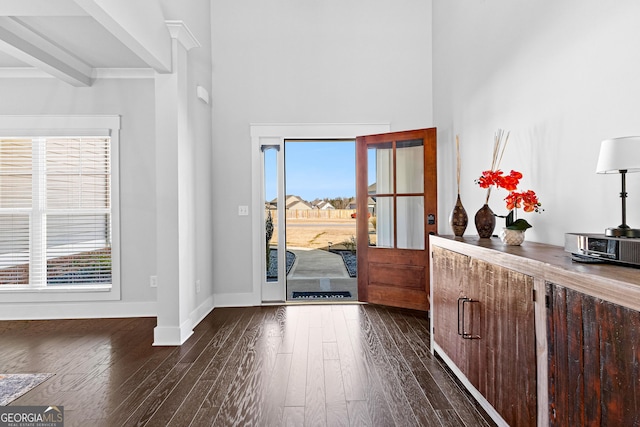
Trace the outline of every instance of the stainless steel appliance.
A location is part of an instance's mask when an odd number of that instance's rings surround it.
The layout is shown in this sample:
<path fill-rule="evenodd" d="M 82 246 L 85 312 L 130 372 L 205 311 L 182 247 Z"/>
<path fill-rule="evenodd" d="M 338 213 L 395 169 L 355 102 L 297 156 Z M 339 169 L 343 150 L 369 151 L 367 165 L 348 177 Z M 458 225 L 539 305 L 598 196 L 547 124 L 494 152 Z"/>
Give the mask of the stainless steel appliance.
<path fill-rule="evenodd" d="M 613 237 L 602 234 L 570 233 L 565 233 L 565 251 L 569 252 L 575 255 L 574 260 L 588 262 L 593 261 L 608 262 L 633 266 L 640 267 L 640 238 Z"/>

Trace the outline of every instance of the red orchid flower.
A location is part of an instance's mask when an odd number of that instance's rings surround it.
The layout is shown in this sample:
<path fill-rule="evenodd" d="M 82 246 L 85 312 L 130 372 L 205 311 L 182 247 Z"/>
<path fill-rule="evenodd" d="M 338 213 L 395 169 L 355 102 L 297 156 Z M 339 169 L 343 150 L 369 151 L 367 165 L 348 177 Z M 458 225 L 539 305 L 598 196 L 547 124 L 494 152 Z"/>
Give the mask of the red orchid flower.
<path fill-rule="evenodd" d="M 499 170 L 494 171 L 490 170 L 482 171 L 482 176 L 475 181 L 480 185 L 481 188 L 488 188 L 492 185 L 495 185 L 497 181 L 503 172 Z"/>
<path fill-rule="evenodd" d="M 527 190 L 526 192 L 518 192 L 514 191 L 510 192 L 508 196 L 504 199 L 506 202 L 506 206 L 509 211 L 519 208 L 524 207 L 524 212 L 540 212 L 541 203 L 539 201 L 535 192 L 531 190 Z"/>
<path fill-rule="evenodd" d="M 492 185 L 495 185 L 499 188 L 503 188 L 508 191 L 512 191 L 516 190 L 522 175 L 521 173 L 513 170 L 506 177 L 501 170 L 492 171 L 490 170 L 482 171 L 482 176 L 477 179 L 476 181 L 481 188 L 488 188 Z"/>
<path fill-rule="evenodd" d="M 489 188 L 494 185 L 499 188 L 509 191 L 509 193 L 505 199 L 507 210 L 511 211 L 519 208 L 523 208 L 525 212 L 540 212 L 543 210 L 535 192 L 531 190 L 523 192 L 518 192 L 517 187 L 523 175 L 517 171 L 511 170 L 509 174 L 505 175 L 503 171 L 499 170 L 487 170 L 482 172 L 482 175 L 475 182 L 482 188 Z"/>

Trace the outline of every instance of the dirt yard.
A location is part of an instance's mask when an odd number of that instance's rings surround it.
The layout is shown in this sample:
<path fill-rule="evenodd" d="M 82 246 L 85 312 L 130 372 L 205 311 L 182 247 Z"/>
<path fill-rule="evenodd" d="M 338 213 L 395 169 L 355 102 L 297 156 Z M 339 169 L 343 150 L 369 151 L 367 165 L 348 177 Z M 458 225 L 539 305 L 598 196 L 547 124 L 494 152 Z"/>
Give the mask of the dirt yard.
<path fill-rule="evenodd" d="M 330 241 L 333 249 L 349 249 L 348 245 L 351 241 L 355 242 L 356 234 L 356 219 L 324 218 L 317 218 L 315 219 L 288 219 L 286 234 L 287 238 L 286 245 L 293 247 L 305 247 L 317 249 L 327 249 Z M 272 246 L 277 243 L 277 225 L 275 220 L 274 223 L 275 230 L 271 242 Z"/>

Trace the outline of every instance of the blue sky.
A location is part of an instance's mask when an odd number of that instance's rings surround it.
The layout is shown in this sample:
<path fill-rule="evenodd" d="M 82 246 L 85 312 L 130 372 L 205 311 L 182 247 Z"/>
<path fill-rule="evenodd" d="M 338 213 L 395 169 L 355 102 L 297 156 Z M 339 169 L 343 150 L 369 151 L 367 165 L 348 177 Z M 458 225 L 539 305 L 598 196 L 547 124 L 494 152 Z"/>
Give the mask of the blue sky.
<path fill-rule="evenodd" d="M 286 194 L 291 195 L 297 195 L 308 201 L 316 199 L 342 197 L 355 197 L 355 141 L 307 142 L 295 142 L 287 141 L 285 149 L 286 185 Z M 265 164 L 266 201 L 276 198 L 275 171 L 275 151 L 267 154 L 267 160 Z"/>

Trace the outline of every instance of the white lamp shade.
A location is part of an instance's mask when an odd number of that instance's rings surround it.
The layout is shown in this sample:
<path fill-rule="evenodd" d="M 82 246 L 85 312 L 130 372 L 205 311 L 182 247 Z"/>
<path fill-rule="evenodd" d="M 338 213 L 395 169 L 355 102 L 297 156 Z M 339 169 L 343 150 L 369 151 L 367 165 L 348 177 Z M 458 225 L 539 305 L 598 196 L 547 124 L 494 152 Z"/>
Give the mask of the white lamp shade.
<path fill-rule="evenodd" d="M 640 136 L 633 136 L 629 137 L 623 137 L 610 139 L 602 141 L 596 171 L 596 173 L 619 173 L 620 170 L 625 170 L 628 172 L 640 172 Z"/>

